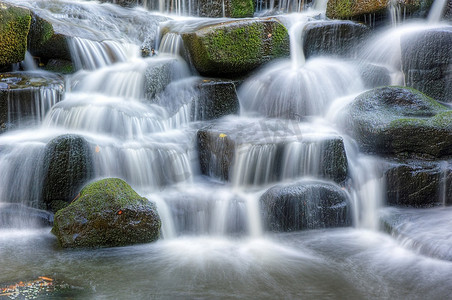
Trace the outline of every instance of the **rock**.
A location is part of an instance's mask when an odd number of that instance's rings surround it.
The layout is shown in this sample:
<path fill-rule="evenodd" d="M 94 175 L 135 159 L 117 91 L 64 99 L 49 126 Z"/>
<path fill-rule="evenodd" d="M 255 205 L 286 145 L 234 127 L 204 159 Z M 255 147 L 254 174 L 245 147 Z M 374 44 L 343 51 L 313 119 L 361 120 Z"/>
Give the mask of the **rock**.
<path fill-rule="evenodd" d="M 0 203 L 0 228 L 31 228 L 51 226 L 54 218 L 53 214 L 46 211 L 26 206 L 18 203 Z"/>
<path fill-rule="evenodd" d="M 8 129 L 40 123 L 50 108 L 62 99 L 65 91 L 64 83 L 64 79 L 60 76 L 54 74 L 40 73 L 13 72 L 11 73 L 2 73 L 0 76 L 0 126 L 4 129 L 0 131 L 4 131 Z"/>
<path fill-rule="evenodd" d="M 204 17 L 217 18 L 221 17 L 236 18 L 252 17 L 254 13 L 254 5 L 253 0 L 199 0 L 198 4 L 199 10 L 199 17 Z"/>
<path fill-rule="evenodd" d="M 347 161 L 342 138 L 334 134 L 317 135 L 313 137 L 309 132 L 296 122 L 272 120 L 250 121 L 242 121 L 231 118 L 206 126 L 198 131 L 198 144 L 200 164 L 202 174 L 223 180 L 231 181 L 237 185 L 258 185 L 290 178 L 294 178 L 302 176 L 316 176 L 329 179 L 341 183 L 347 178 Z"/>
<path fill-rule="evenodd" d="M 203 79 L 197 86 L 200 92 L 199 97 L 195 102 L 192 110 L 193 120 L 208 120 L 215 119 L 232 114 L 237 114 L 240 108 L 240 104 L 238 98 L 235 85 L 233 81 L 220 79 Z"/>
<path fill-rule="evenodd" d="M 249 72 L 272 59 L 280 57 L 285 57 L 289 55 L 289 38 L 287 30 L 277 19 L 268 18 L 266 19 L 260 19 L 233 21 L 226 22 L 214 25 L 206 26 L 193 32 L 186 33 L 182 33 L 182 37 L 185 45 L 189 51 L 192 63 L 199 72 L 204 75 L 211 75 L 215 77 L 229 76 L 243 74 Z"/>
<path fill-rule="evenodd" d="M 445 161 L 441 162 L 433 161 L 406 160 L 400 161 L 392 161 L 384 174 L 386 190 L 387 205 L 399 206 L 426 207 L 438 205 L 445 203 L 451 202 L 452 196 L 452 164 Z"/>
<path fill-rule="evenodd" d="M 42 199 L 49 209 L 61 207 L 61 205 L 56 206 L 56 199 L 67 203 L 71 202 L 75 197 L 82 186 L 94 177 L 94 169 L 91 150 L 89 145 L 83 137 L 68 134 L 57 137 L 48 143 L 45 150 L 44 159 L 44 175 L 42 193 Z"/>
<path fill-rule="evenodd" d="M 357 141 L 361 149 L 367 152 L 374 153 L 395 155 L 401 157 L 411 156 L 424 157 L 440 157 L 452 154 L 452 111 L 429 97 L 413 89 L 401 87 L 381 87 L 363 93 L 347 106 L 344 120 L 348 131 Z"/>
<path fill-rule="evenodd" d="M 25 59 L 25 53 L 27 49 L 27 38 L 30 27 L 31 19 L 30 11 L 28 9 L 17 7 L 1 2 L 0 5 L 0 65 L 7 65 L 20 62 Z"/>
<path fill-rule="evenodd" d="M 392 2 L 384 0 L 361 0 L 357 1 L 341 0 L 328 0 L 326 12 L 326 16 L 331 19 L 337 19 L 358 21 L 366 23 L 371 26 L 387 24 L 388 20 L 390 19 L 389 8 Z M 431 0 L 418 0 L 414 1 L 410 0 L 397 0 L 395 5 L 399 8 L 397 9 L 404 11 L 404 16 L 416 15 L 419 11 L 424 10 L 427 2 L 431 5 Z"/>
<path fill-rule="evenodd" d="M 311 229 L 335 227 L 349 226 L 351 223 L 348 194 L 338 186 L 331 183 L 319 181 L 300 181 L 300 182 L 284 185 L 278 185 L 271 188 L 264 193 L 259 200 L 265 225 L 268 230 L 279 232 L 284 231 L 294 231 L 306 229 Z"/>
<path fill-rule="evenodd" d="M 431 29 L 404 35 L 401 39 L 402 69 L 405 75 L 406 85 L 419 90 L 431 97 L 439 101 L 452 102 L 452 74 L 451 70 L 452 58 L 452 25 L 446 27 Z"/>
<path fill-rule="evenodd" d="M 369 63 L 360 63 L 359 68 L 361 78 L 366 89 L 370 89 L 378 87 L 390 85 L 391 83 L 391 78 L 390 71 L 386 67 Z"/>
<path fill-rule="evenodd" d="M 306 58 L 313 56 L 319 56 L 323 55 L 352 57 L 356 56 L 357 52 L 356 46 L 360 44 L 365 39 L 369 33 L 369 28 L 365 25 L 351 21 L 322 21 L 308 22 L 303 31 L 303 47 Z"/>
<path fill-rule="evenodd" d="M 161 223 L 155 204 L 140 196 L 123 180 L 115 178 L 108 178 L 91 183 L 81 190 L 79 198 L 70 205 L 56 213 L 52 233 L 56 235 L 59 243 L 63 248 L 74 247 L 109 247 L 151 242 L 158 239 Z"/>
<path fill-rule="evenodd" d="M 452 218 L 450 218 L 452 212 L 452 208 L 448 207 L 416 209 L 410 208 L 392 208 L 385 208 L 381 213 L 381 218 L 385 229 L 389 234 L 396 239 L 398 243 L 418 253 L 429 257 L 433 257 L 438 259 L 452 261 L 452 236 L 449 231 L 452 225 Z"/>
<path fill-rule="evenodd" d="M 55 73 L 66 74 L 71 74 L 75 72 L 75 68 L 72 62 L 67 60 L 55 59 L 51 59 L 44 65 L 44 69 Z"/>

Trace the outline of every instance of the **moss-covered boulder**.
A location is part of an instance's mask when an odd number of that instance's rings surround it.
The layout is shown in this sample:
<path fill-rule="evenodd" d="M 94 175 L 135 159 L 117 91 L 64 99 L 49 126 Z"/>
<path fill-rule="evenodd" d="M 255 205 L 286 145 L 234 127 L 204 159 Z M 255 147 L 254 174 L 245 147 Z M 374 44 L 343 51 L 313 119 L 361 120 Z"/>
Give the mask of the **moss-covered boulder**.
<path fill-rule="evenodd" d="M 31 19 L 31 15 L 29 10 L 24 8 L 13 6 L 0 1 L 0 66 L 16 63 L 24 60 L 27 47 L 27 38 L 30 27 Z"/>
<path fill-rule="evenodd" d="M 210 75 L 217 77 L 236 75 L 246 73 L 275 58 L 288 56 L 290 51 L 288 31 L 279 21 L 269 18 L 267 19 L 258 19 L 234 21 L 207 26 L 190 33 L 183 33 L 182 36 L 184 43 L 190 53 L 191 61 L 199 72 L 204 75 Z"/>
<path fill-rule="evenodd" d="M 61 202 L 70 203 L 83 185 L 94 177 L 94 169 L 92 157 L 92 152 L 88 143 L 83 137 L 75 135 L 62 135 L 52 140 L 46 145 L 44 157 L 44 172 L 42 194 L 42 199 L 48 208 L 53 210 L 57 208 L 61 208 Z"/>
<path fill-rule="evenodd" d="M 402 160 L 389 162 L 388 168 L 384 173 L 386 192 L 387 205 L 398 206 L 421 207 L 428 207 L 437 205 L 448 204 L 452 201 L 452 163 L 445 161 Z"/>
<path fill-rule="evenodd" d="M 397 6 L 404 11 L 405 15 L 415 14 L 424 9 L 427 1 L 429 6 L 431 4 L 432 0 L 398 0 L 393 4 L 392 1 L 384 0 L 328 0 L 326 14 L 328 18 L 334 19 L 351 20 L 364 22 L 372 26 L 386 23 L 390 19 L 389 8 L 391 4 Z"/>
<path fill-rule="evenodd" d="M 194 105 L 192 105 L 192 120 L 208 120 L 215 119 L 232 114 L 238 114 L 240 106 L 234 82 L 230 80 L 218 79 L 201 79 L 196 87 L 199 89 L 199 97 L 195 101 Z"/>
<path fill-rule="evenodd" d="M 346 155 L 342 138 L 335 134 L 329 134 L 313 136 L 309 130 L 295 122 L 272 120 L 249 120 L 243 121 L 230 118 L 230 120 L 221 119 L 215 124 L 208 125 L 197 131 L 200 167 L 203 174 L 219 179 L 230 181 L 238 185 L 256 185 L 304 176 L 313 176 L 332 180 L 341 183 L 346 180 L 348 168 Z"/>
<path fill-rule="evenodd" d="M 370 31 L 367 26 L 356 22 L 350 21 L 330 20 L 332 21 L 322 21 L 308 22 L 303 31 L 303 47 L 306 58 L 313 56 L 323 55 L 352 57 L 357 54 L 356 46 L 362 42 L 366 38 Z"/>
<path fill-rule="evenodd" d="M 237 18 L 252 17 L 254 13 L 254 4 L 253 0 L 198 0 L 199 14 L 200 17 L 211 17 L 209 18 L 224 17 Z"/>
<path fill-rule="evenodd" d="M 32 124 L 39 124 L 51 107 L 62 99 L 65 90 L 64 78 L 55 74 L 43 73 L 10 72 L 12 73 L 4 73 L 0 74 L 0 132 L 2 132 L 15 127 L 28 126 Z"/>
<path fill-rule="evenodd" d="M 89 184 L 82 189 L 77 200 L 55 214 L 54 225 L 51 232 L 58 238 L 59 244 L 63 247 L 109 247 L 151 242 L 158 239 L 161 223 L 155 204 L 140 196 L 123 180 L 115 178 L 107 178 Z"/>
<path fill-rule="evenodd" d="M 415 32 L 401 36 L 402 69 L 404 73 L 407 86 L 417 89 L 439 101 L 452 102 L 452 74 L 451 70 L 452 60 L 452 25 L 444 27 Z"/>
<path fill-rule="evenodd" d="M 351 221 L 348 194 L 337 185 L 330 183 L 318 181 L 302 181 L 296 183 L 275 186 L 266 191 L 259 200 L 265 226 L 269 230 L 278 232 L 283 231 L 297 231 L 297 230 L 347 226 L 351 225 Z"/>
<path fill-rule="evenodd" d="M 440 157 L 452 154 L 452 111 L 431 98 L 414 89 L 401 87 L 381 87 L 362 93 L 347 107 L 343 116 L 346 127 L 359 144 L 362 150 L 372 153 L 387 154 L 403 157 L 411 156 L 426 157 Z"/>

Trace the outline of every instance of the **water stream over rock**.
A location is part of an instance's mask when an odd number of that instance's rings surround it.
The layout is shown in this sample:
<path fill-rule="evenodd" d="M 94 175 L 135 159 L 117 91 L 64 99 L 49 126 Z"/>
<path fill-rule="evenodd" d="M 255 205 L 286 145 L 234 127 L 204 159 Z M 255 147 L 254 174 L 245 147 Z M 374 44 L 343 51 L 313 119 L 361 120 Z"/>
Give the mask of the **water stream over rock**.
<path fill-rule="evenodd" d="M 406 201 L 396 191 L 402 191 L 416 202 L 445 206 L 452 203 L 452 164 L 445 150 L 406 149 L 397 144 L 393 153 L 363 147 L 360 136 L 365 130 L 350 127 L 355 109 L 368 109 L 365 103 L 357 108 L 357 95 L 389 84 L 414 87 L 440 101 L 404 103 L 406 94 L 397 94 L 397 108 L 385 103 L 368 106 L 388 109 L 377 112 L 379 120 L 402 124 L 413 122 L 424 132 L 450 132 L 450 125 L 440 123 L 449 116 L 450 97 L 451 22 L 439 23 L 441 9 L 432 10 L 428 21 L 419 19 L 411 24 L 399 24 L 374 31 L 352 21 L 339 22 L 326 19 L 327 1 L 255 1 L 256 15 L 295 12 L 268 18 L 239 20 L 227 18 L 232 1 L 223 1 L 220 19 L 202 18 L 207 1 L 112 1 L 127 7 L 93 1 L 6 0 L 31 9 L 35 23 L 50 24 L 55 41 L 64 36 L 67 56 L 44 57 L 52 43 L 44 43 L 27 57 L 26 70 L 63 61 L 73 67 L 69 73 L 33 70 L 0 74 L 1 110 L 6 102 L 6 116 L 0 110 L 0 260 L 0 286 L 38 276 L 51 276 L 69 283 L 69 295 L 76 298 L 269 298 L 445 298 L 451 296 L 452 272 L 450 249 L 440 248 L 452 240 L 441 222 L 429 222 L 410 209 L 406 218 L 420 221 L 424 230 L 419 238 L 402 217 L 404 210 L 385 210 L 385 229 L 400 237 L 395 239 L 382 231 L 380 211 L 388 201 Z M 58 249 L 47 227 L 54 220 L 50 211 L 75 199 L 80 188 L 87 183 L 105 177 L 122 178 L 140 194 L 156 204 L 162 222 L 161 239 L 155 243 L 117 248 L 70 250 Z M 438 63 L 424 67 L 422 54 L 406 57 L 414 43 L 425 52 L 433 47 L 427 35 L 432 32 L 440 38 L 441 51 L 435 54 Z M 235 47 L 250 30 L 246 43 L 254 53 L 234 53 L 233 58 L 243 55 L 226 70 L 227 51 L 238 51 Z M 437 188 L 436 198 L 429 202 L 417 192 Z M 419 242 L 436 243 L 429 232 L 442 236 L 437 247 L 424 248 Z M 385 125 L 372 120 L 370 131 L 377 135 Z M 188 44 L 209 54 L 208 59 L 199 59 Z M 318 38 L 313 32 L 324 24 L 329 28 Z M 342 43 L 349 36 L 348 29 L 357 34 L 356 40 Z M 212 41 L 221 45 L 215 53 L 208 53 Z M 446 221 L 447 209 L 432 214 Z M 420 187 L 407 184 L 399 188 L 400 182 L 416 182 Z M 234 65 L 249 60 L 249 65 L 243 68 Z M 433 87 L 422 78 L 440 83 Z M 222 34 L 209 36 L 215 29 Z M 218 77 L 210 73 L 218 68 Z"/>

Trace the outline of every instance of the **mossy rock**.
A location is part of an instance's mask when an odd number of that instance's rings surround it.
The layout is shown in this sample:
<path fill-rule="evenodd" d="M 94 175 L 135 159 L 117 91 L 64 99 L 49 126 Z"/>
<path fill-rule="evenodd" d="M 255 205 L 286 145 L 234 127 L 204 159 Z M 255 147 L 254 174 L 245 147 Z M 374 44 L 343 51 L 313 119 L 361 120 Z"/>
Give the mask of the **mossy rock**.
<path fill-rule="evenodd" d="M 61 202 L 56 206 L 58 200 L 68 203 L 72 201 L 77 193 L 84 184 L 93 178 L 94 174 L 94 170 L 91 150 L 90 146 L 84 138 L 80 136 L 67 134 L 60 136 L 50 141 L 46 146 L 44 154 L 44 176 L 42 192 L 42 199 L 49 209 L 54 209 L 61 206 Z"/>
<path fill-rule="evenodd" d="M 200 17 L 208 17 L 213 18 L 224 17 L 237 18 L 252 17 L 254 13 L 254 4 L 253 0 L 199 0 L 198 4 Z"/>
<path fill-rule="evenodd" d="M 27 38 L 31 22 L 31 15 L 29 10 L 24 8 L 13 6 L 0 1 L 0 65 L 6 65 L 21 62 L 25 57 L 25 53 L 27 49 Z"/>
<path fill-rule="evenodd" d="M 308 229 L 351 226 L 351 214 L 348 194 L 340 187 L 331 183 L 319 181 L 301 181 L 296 183 L 275 186 L 266 191 L 259 200 L 265 226 L 268 230 L 277 232 L 286 231 L 294 231 Z"/>
<path fill-rule="evenodd" d="M 222 75 L 237 75 L 249 72 L 261 65 L 275 58 L 288 56 L 290 51 L 288 31 L 280 22 L 275 19 L 267 18 L 269 19 L 258 19 L 234 21 L 207 26 L 200 29 L 194 32 L 182 34 L 183 41 L 190 54 L 191 60 L 195 67 L 201 74 L 219 77 Z"/>
<path fill-rule="evenodd" d="M 63 247 L 107 247 L 131 245 L 131 244 L 152 242 L 158 239 L 161 226 L 161 221 L 154 204 L 139 195 L 123 180 L 115 178 L 107 178 L 89 184 L 82 189 L 77 200 L 55 214 L 54 225 L 51 232 L 57 236 L 59 244 Z"/>
<path fill-rule="evenodd" d="M 416 90 L 409 88 L 391 86 L 378 88 L 362 93 L 345 109 L 344 120 L 349 131 L 357 141 L 362 149 L 367 152 L 373 153 L 395 155 L 401 157 L 413 156 L 420 157 L 439 157 L 452 155 L 452 111 L 438 102 Z"/>

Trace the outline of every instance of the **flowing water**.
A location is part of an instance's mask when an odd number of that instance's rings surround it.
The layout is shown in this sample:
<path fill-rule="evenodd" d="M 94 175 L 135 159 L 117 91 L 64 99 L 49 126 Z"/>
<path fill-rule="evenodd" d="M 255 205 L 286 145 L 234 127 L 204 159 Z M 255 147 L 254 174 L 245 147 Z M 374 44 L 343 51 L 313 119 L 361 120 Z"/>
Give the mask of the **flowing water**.
<path fill-rule="evenodd" d="M 200 95 L 196 85 L 202 80 L 190 66 L 178 30 L 223 21 L 158 15 L 140 8 L 127 9 L 108 4 L 86 1 L 12 1 L 38 10 L 64 27 L 76 28 L 69 42 L 71 53 L 77 72 L 65 78 L 66 92 L 62 99 L 50 95 L 48 90 L 40 90 L 35 97 L 40 104 L 33 113 L 33 122 L 0 135 L 0 225 L 13 228 L 0 228 L 0 285 L 46 276 L 63 280 L 73 287 L 69 296 L 73 298 L 119 299 L 236 298 L 248 299 L 391 298 L 415 298 L 444 299 L 450 297 L 452 282 L 452 264 L 413 250 L 412 243 L 395 239 L 379 231 L 379 213 L 384 201 L 384 183 L 379 158 L 361 154 L 352 139 L 343 134 L 339 110 L 366 88 L 359 70 L 360 64 L 371 63 L 384 66 L 391 72 L 393 84 L 404 84 L 400 68 L 400 51 L 395 42 L 407 30 L 414 31 L 427 28 L 425 23 L 388 29 L 367 43 L 362 55 L 356 61 L 327 57 L 304 58 L 300 39 L 304 25 L 325 14 L 326 1 L 319 1 L 304 13 L 279 17 L 291 34 L 291 58 L 270 63 L 245 80 L 238 90 L 241 109 L 240 116 L 228 116 L 215 123 L 220 136 L 234 139 L 237 145 L 228 180 L 222 174 L 220 158 L 210 152 L 208 176 L 202 175 L 198 153 L 197 133 L 206 123 L 200 114 L 193 113 Z M 85 138 L 92 153 L 95 177 L 121 177 L 142 195 L 155 202 L 162 220 L 162 237 L 157 243 L 117 248 L 89 250 L 63 250 L 56 247 L 56 240 L 49 232 L 49 228 L 37 229 L 30 220 L 33 214 L 42 214 L 37 204 L 42 192 L 45 146 L 53 139 L 68 132 Z M 266 231 L 258 198 L 270 187 L 278 183 L 291 183 L 301 180 L 325 181 L 325 147 L 330 141 L 343 143 L 348 162 L 348 179 L 341 184 L 347 195 L 352 213 L 352 228 L 325 229 L 276 234 Z M 192 15 L 197 10 L 195 1 L 141 1 L 146 9 Z M 301 12 L 305 1 L 258 2 L 258 8 Z M 13 222 L 7 217 L 12 204 L 35 209 Z M 144 46 L 157 50 L 158 55 L 144 58 L 139 53 Z M 159 26 L 173 29 L 159 40 Z M 427 232 L 438 225 L 433 222 L 424 222 Z"/>

